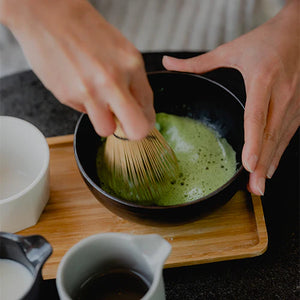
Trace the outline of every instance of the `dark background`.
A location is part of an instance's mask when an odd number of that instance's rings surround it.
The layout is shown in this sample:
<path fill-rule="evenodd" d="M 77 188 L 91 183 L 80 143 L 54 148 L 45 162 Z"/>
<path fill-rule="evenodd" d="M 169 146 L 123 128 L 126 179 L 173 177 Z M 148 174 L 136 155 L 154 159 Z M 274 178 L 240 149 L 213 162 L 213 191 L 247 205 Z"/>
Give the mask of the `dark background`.
<path fill-rule="evenodd" d="M 163 271 L 167 300 L 200 299 L 300 299 L 299 266 L 299 150 L 299 128 L 283 156 L 276 172 L 271 180 L 267 181 L 265 195 L 262 199 L 269 240 L 268 250 L 261 256 L 253 258 L 186 267 L 167 269 Z M 0 115 L 6 115 L 15 116 L 29 121 L 35 125 L 48 137 L 73 133 L 79 113 L 59 103 L 49 91 L 47 91 L 33 72 L 27 71 L 0 79 Z M 245 101 L 245 92 L 243 79 L 240 73 L 231 69 L 220 69 L 204 75 L 217 81 L 227 87 L 242 100 Z M 163 53 L 143 53 L 147 71 L 162 70 L 161 60 Z M 55 283 L 55 280 L 44 280 L 40 299 L 58 299 Z M 190 57 L 199 53 L 175 52 L 169 54 L 179 57 Z"/>

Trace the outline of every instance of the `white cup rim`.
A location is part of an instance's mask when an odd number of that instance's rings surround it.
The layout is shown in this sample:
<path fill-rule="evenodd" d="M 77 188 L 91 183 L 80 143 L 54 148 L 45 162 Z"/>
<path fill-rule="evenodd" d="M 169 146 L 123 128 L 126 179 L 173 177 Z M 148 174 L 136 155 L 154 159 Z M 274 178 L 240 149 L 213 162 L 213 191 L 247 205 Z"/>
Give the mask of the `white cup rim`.
<path fill-rule="evenodd" d="M 84 238 L 72 246 L 65 254 L 61 260 L 57 272 L 56 279 L 56 283 L 57 289 L 59 294 L 62 299 L 71 299 L 66 287 L 65 283 L 64 273 L 70 260 L 72 259 L 73 255 L 84 248 L 88 246 L 92 243 L 101 239 L 104 244 L 106 240 L 118 238 L 118 240 L 129 241 L 135 239 L 136 237 L 149 236 L 156 236 L 161 238 L 159 235 L 155 234 L 133 235 L 133 234 L 118 232 L 106 232 L 94 234 L 85 238 Z M 164 262 L 160 262 L 162 263 L 161 269 L 154 270 L 153 276 L 153 280 L 147 292 L 142 299 L 148 299 L 150 294 L 154 292 L 158 285 L 160 280 L 160 274 L 162 273 L 163 263 Z M 146 263 L 149 263 L 146 258 L 142 255 L 144 258 Z M 171 248 L 169 244 L 169 252 Z"/>
<path fill-rule="evenodd" d="M 48 169 L 50 158 L 50 153 L 48 144 L 45 137 L 39 129 L 31 123 L 20 118 L 9 116 L 0 116 L 0 123 L 2 119 L 3 120 L 12 120 L 10 121 L 21 123 L 32 131 L 40 139 L 42 144 L 44 145 L 45 157 L 41 169 L 35 178 L 30 184 L 20 191 L 8 197 L 1 199 L 0 200 L 0 205 L 6 203 L 11 202 L 18 199 L 27 193 L 34 187 L 35 187 L 40 180 L 41 180 Z"/>
<path fill-rule="evenodd" d="M 104 239 L 115 238 L 117 237 L 123 239 L 130 239 L 130 235 L 125 233 L 110 232 L 106 232 L 104 233 L 99 233 L 86 237 L 82 239 L 78 242 L 73 245 L 65 254 L 61 260 L 57 270 L 56 283 L 58 291 L 58 292 L 63 299 L 71 299 L 65 287 L 63 274 L 66 267 L 67 262 L 71 259 L 73 255 L 91 243 L 98 240 L 99 238 Z"/>

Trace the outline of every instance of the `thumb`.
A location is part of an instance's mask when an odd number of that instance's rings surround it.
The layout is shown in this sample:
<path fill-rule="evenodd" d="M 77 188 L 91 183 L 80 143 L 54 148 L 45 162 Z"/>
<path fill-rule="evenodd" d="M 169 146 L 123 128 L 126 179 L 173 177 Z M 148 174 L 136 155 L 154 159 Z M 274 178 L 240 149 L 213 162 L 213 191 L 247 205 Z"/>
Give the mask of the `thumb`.
<path fill-rule="evenodd" d="M 177 71 L 196 73 L 204 73 L 220 67 L 224 67 L 225 61 L 223 56 L 223 61 L 218 54 L 216 50 L 203 54 L 191 58 L 185 59 L 181 59 L 173 57 L 167 56 L 163 56 L 162 62 L 164 67 L 168 70 Z"/>

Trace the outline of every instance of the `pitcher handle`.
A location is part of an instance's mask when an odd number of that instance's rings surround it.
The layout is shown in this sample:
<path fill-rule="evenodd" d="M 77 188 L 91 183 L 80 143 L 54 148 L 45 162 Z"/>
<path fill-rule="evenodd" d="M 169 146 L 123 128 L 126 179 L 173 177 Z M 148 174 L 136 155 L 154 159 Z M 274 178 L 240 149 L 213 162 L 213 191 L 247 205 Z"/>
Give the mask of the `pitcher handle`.
<path fill-rule="evenodd" d="M 52 253 L 52 248 L 49 242 L 43 237 L 39 235 L 30 235 L 32 236 L 28 236 L 20 237 L 19 243 L 28 259 L 35 267 L 38 265 L 43 265 L 47 259 Z"/>

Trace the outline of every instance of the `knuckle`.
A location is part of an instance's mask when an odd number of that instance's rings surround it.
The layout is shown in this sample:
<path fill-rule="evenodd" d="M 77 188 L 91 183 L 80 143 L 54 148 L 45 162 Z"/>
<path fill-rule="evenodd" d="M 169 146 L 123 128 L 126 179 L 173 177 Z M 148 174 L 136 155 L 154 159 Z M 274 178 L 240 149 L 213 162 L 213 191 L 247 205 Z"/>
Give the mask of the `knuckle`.
<path fill-rule="evenodd" d="M 287 109 L 290 104 L 293 104 L 294 101 L 293 100 L 295 93 L 295 88 L 293 84 L 289 82 L 284 82 L 280 84 L 279 96 L 281 100 L 281 103 L 283 103 L 286 109 Z M 298 102 L 300 102 L 299 100 Z"/>
<path fill-rule="evenodd" d="M 132 47 L 131 46 L 128 50 L 127 48 L 124 54 L 124 60 L 125 66 L 128 71 L 135 71 L 140 69 L 144 67 L 144 63 L 142 57 L 140 53 L 136 48 Z"/>
<path fill-rule="evenodd" d="M 92 79 L 92 83 L 95 87 L 99 87 L 99 86 L 103 87 L 112 88 L 115 86 L 120 84 L 123 80 L 122 81 L 123 73 L 120 65 L 110 65 L 102 66 L 102 65 L 98 67 L 98 71 L 96 72 L 95 73 Z"/>
<path fill-rule="evenodd" d="M 278 78 L 278 74 L 279 76 L 281 68 L 281 64 L 280 62 L 276 62 L 276 59 L 268 59 L 262 64 L 257 66 L 257 68 L 255 74 L 255 80 L 260 83 L 261 86 L 267 88 L 273 85 L 273 84 Z"/>
<path fill-rule="evenodd" d="M 55 96 L 62 104 L 70 106 L 74 106 L 74 103 L 82 103 L 86 101 L 92 97 L 94 92 L 94 90 L 92 84 L 87 80 L 83 78 L 76 82 L 78 83 L 73 85 L 68 85 L 59 87 L 53 92 Z"/>
<path fill-rule="evenodd" d="M 267 58 L 265 58 L 264 62 L 261 66 L 262 71 L 263 71 L 264 75 L 269 74 L 270 77 L 272 77 L 278 74 L 282 68 L 282 62 L 280 58 L 280 57 L 276 51 L 272 51 L 271 49 Z"/>
<path fill-rule="evenodd" d="M 263 69 L 259 70 L 258 71 L 258 75 L 257 73 L 256 78 L 257 82 L 259 82 L 261 86 L 266 88 L 267 89 L 271 86 L 276 77 L 268 66 L 265 66 Z"/>
<path fill-rule="evenodd" d="M 94 93 L 94 90 L 92 82 L 84 78 L 85 79 L 82 79 L 80 84 L 77 87 L 76 94 L 76 98 L 79 99 L 83 100 L 87 100 L 93 97 Z"/>
<path fill-rule="evenodd" d="M 272 144 L 277 144 L 278 140 L 278 134 L 274 131 L 265 131 L 264 134 L 264 140 L 270 142 L 274 143 Z"/>
<path fill-rule="evenodd" d="M 103 77 L 101 81 L 101 86 L 105 88 L 107 90 L 116 90 L 117 87 L 120 86 L 121 82 L 125 81 L 124 80 L 120 71 L 115 68 L 110 68 L 110 69 L 105 71 L 102 75 Z M 99 85 L 95 83 L 95 86 L 99 86 Z"/>
<path fill-rule="evenodd" d="M 257 111 L 249 113 L 250 112 L 245 111 L 245 115 L 244 118 L 246 123 L 250 123 L 256 125 L 260 127 L 264 127 L 266 123 L 266 112 L 261 110 L 257 110 Z"/>
<path fill-rule="evenodd" d="M 121 75 L 118 67 L 111 65 L 106 65 L 102 63 L 96 62 L 93 70 L 89 77 L 83 76 L 79 79 L 81 84 L 76 88 L 78 88 L 78 92 L 81 97 L 97 97 L 97 93 L 100 88 L 111 88 L 117 84 L 120 80 Z"/>

